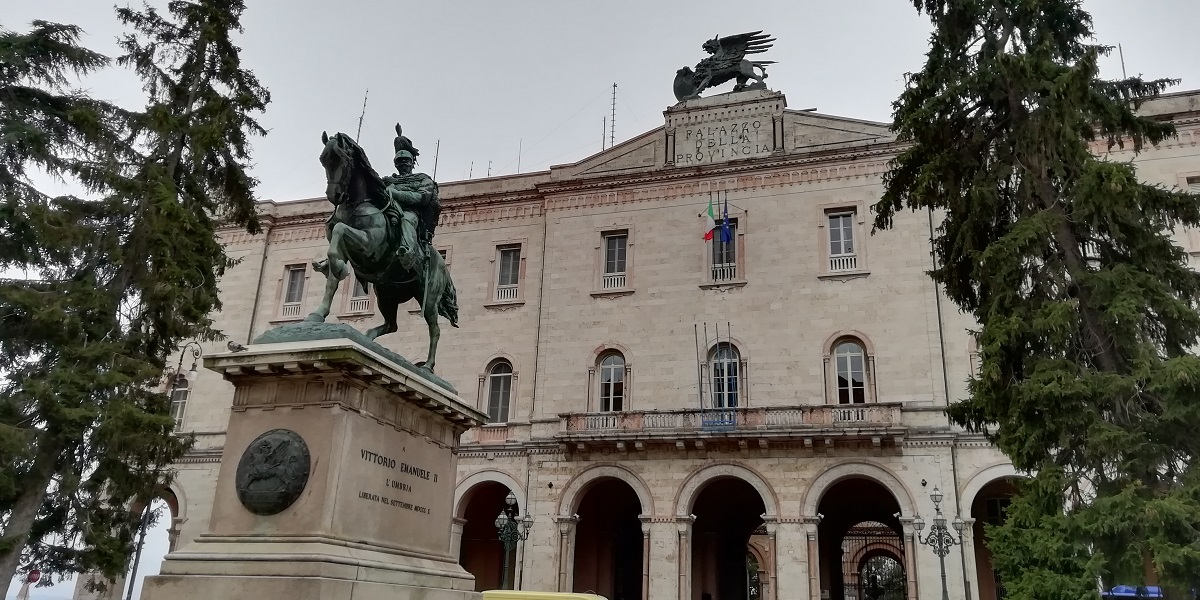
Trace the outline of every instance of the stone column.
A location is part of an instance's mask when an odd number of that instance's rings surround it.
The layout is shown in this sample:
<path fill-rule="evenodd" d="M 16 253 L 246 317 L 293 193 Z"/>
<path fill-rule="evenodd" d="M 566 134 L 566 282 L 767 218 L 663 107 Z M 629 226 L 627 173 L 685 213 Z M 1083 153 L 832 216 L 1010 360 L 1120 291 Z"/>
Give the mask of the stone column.
<path fill-rule="evenodd" d="M 679 562 L 677 557 L 679 537 L 675 517 L 663 517 L 643 518 L 643 532 L 648 525 L 650 532 L 649 537 L 643 540 L 648 542 L 649 551 L 646 563 L 650 568 L 648 572 L 646 599 L 661 600 L 670 600 L 679 598 L 677 586 L 679 581 L 678 574 L 670 569 L 671 564 L 678 566 Z"/>
<path fill-rule="evenodd" d="M 455 561 L 461 561 L 461 541 L 465 525 L 467 521 L 462 518 L 454 517 L 451 523 L 450 551 Z"/>
<path fill-rule="evenodd" d="M 914 530 L 912 526 L 912 518 L 908 517 L 903 517 L 900 519 L 903 531 L 904 557 L 904 567 L 906 576 L 908 591 L 908 598 L 918 599 L 918 572 L 917 574 L 918 563 L 916 553 L 919 546 L 915 540 Z"/>
<path fill-rule="evenodd" d="M 168 552 L 172 552 L 176 550 L 183 523 L 183 519 L 173 517 L 171 526 L 168 532 Z"/>
<path fill-rule="evenodd" d="M 806 600 L 809 595 L 807 538 L 803 521 L 791 517 L 790 519 L 778 519 L 774 526 L 775 532 L 771 560 L 774 571 L 769 580 L 771 586 L 769 599 L 764 593 L 764 600 L 779 600 L 783 598 L 790 600 Z M 772 528 L 768 523 L 768 533 Z"/>
<path fill-rule="evenodd" d="M 649 595 L 650 573 L 651 531 L 652 527 L 651 518 L 645 515 L 639 515 L 643 540 L 642 556 L 641 591 L 641 600 L 649 600 Z"/>
<path fill-rule="evenodd" d="M 821 517 L 817 516 L 802 517 L 804 528 L 807 559 L 809 596 L 811 600 L 820 600 L 821 596 L 820 567 L 820 562 L 818 540 L 818 527 Z"/>
<path fill-rule="evenodd" d="M 696 517 L 692 515 L 685 517 L 676 517 L 676 523 L 678 546 L 677 566 L 678 580 L 678 600 L 691 600 L 691 587 L 690 583 L 692 563 L 691 557 L 692 553 L 691 540 L 692 528 Z"/>
<path fill-rule="evenodd" d="M 760 586 L 769 586 L 762 595 L 762 600 L 776 600 L 776 594 L 778 574 L 778 564 L 777 553 L 778 543 L 777 537 L 778 529 L 778 519 L 774 517 L 763 516 L 768 538 L 767 557 L 768 565 L 760 565 L 760 572 L 766 570 L 769 578 L 766 582 L 760 576 Z"/>
<path fill-rule="evenodd" d="M 963 551 L 961 555 L 965 563 L 965 571 L 967 579 L 964 583 L 967 588 L 967 600 L 976 600 L 980 599 L 979 576 L 977 569 L 977 562 L 976 549 L 974 541 L 974 528 L 975 518 L 964 519 L 964 527 L 961 540 Z"/>
<path fill-rule="evenodd" d="M 570 592 L 572 587 L 574 556 L 573 550 L 575 538 L 575 530 L 579 519 L 578 515 L 556 517 L 559 531 L 557 592 Z"/>

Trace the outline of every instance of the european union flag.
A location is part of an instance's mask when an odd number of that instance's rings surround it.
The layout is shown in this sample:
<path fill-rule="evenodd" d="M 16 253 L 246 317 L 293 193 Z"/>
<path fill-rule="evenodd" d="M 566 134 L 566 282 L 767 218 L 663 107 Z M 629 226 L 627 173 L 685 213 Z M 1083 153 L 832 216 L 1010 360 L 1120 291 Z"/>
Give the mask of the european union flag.
<path fill-rule="evenodd" d="M 726 194 L 723 210 L 721 229 L 721 242 L 725 244 L 730 244 L 733 240 L 728 213 L 728 200 Z"/>

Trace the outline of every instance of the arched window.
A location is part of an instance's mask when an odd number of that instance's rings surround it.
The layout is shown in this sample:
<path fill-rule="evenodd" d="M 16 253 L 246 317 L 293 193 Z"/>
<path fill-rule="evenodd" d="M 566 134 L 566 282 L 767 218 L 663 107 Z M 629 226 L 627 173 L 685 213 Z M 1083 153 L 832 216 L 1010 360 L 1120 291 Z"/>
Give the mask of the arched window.
<path fill-rule="evenodd" d="M 736 348 L 731 343 L 723 342 L 716 346 L 710 354 L 709 369 L 711 380 L 711 395 L 713 408 L 735 408 L 739 406 L 739 402 L 741 389 L 740 356 Z"/>
<path fill-rule="evenodd" d="M 488 373 L 487 394 L 488 401 L 487 406 L 487 413 L 490 423 L 506 423 L 509 418 L 509 411 L 513 379 L 513 368 L 507 360 L 499 360 L 494 362 Z"/>
<path fill-rule="evenodd" d="M 625 388 L 625 358 L 619 353 L 613 352 L 604 355 L 599 364 L 599 384 L 600 412 L 618 412 L 624 410 Z"/>
<path fill-rule="evenodd" d="M 834 349 L 834 359 L 837 379 L 836 384 L 837 400 L 839 404 L 846 404 L 865 403 L 867 398 L 866 361 L 866 355 L 861 344 L 852 339 L 845 339 L 838 342 Z"/>

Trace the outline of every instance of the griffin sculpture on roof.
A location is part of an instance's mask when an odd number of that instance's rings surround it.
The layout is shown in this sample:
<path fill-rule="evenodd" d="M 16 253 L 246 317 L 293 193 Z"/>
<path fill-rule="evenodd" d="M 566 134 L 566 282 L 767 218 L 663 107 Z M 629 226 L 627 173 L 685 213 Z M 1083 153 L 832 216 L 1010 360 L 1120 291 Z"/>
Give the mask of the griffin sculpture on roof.
<path fill-rule="evenodd" d="M 762 53 L 769 49 L 775 39 L 760 31 L 732 35 L 722 38 L 718 36 L 704 42 L 701 48 L 711 55 L 698 63 L 694 71 L 686 66 L 678 70 L 674 83 L 674 94 L 679 101 L 697 98 L 702 91 L 736 78 L 735 92 L 750 89 L 765 89 L 765 66 L 775 61 L 753 61 L 746 59 L 746 55 Z M 756 81 L 747 85 L 749 79 Z M 755 73 L 756 67 L 761 74 Z"/>

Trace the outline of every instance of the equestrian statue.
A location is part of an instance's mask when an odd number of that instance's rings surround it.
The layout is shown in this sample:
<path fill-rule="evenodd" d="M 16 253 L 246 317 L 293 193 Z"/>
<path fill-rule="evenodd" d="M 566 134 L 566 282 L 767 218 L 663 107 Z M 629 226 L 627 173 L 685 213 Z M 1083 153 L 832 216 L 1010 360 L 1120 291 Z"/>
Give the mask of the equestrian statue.
<path fill-rule="evenodd" d="M 686 66 L 678 70 L 673 86 L 676 98 L 680 101 L 698 98 L 700 93 L 706 89 L 720 85 L 732 79 L 737 79 L 733 92 L 754 89 L 765 89 L 766 67 L 776 61 L 753 61 L 746 59 L 746 55 L 762 53 L 769 49 L 775 40 L 760 30 L 721 38 L 716 36 L 702 45 L 702 49 L 711 55 L 699 62 L 694 70 Z M 751 78 L 755 83 L 746 85 Z M 755 69 L 759 70 L 760 74 L 755 74 Z"/>
<path fill-rule="evenodd" d="M 364 151 L 350 136 L 340 132 L 331 137 L 322 132 L 323 149 L 319 157 L 327 178 L 326 197 L 335 207 L 325 226 L 329 243 L 326 257 L 313 263 L 314 268 L 326 276 L 324 296 L 318 309 L 307 317 L 306 321 L 325 322 L 341 281 L 347 278 L 352 270 L 357 280 L 373 287 L 384 323 L 364 333 L 370 340 L 397 331 L 397 314 L 400 305 L 415 297 L 428 326 L 429 342 L 427 360 L 415 364 L 433 372 L 440 333 L 439 315 L 448 319 L 452 326 L 458 327 L 457 294 L 442 255 L 432 247 L 432 241 L 440 213 L 438 186 L 428 175 L 412 172 L 419 152 L 397 124 L 394 145 L 396 174 L 381 178 L 372 167 Z"/>

